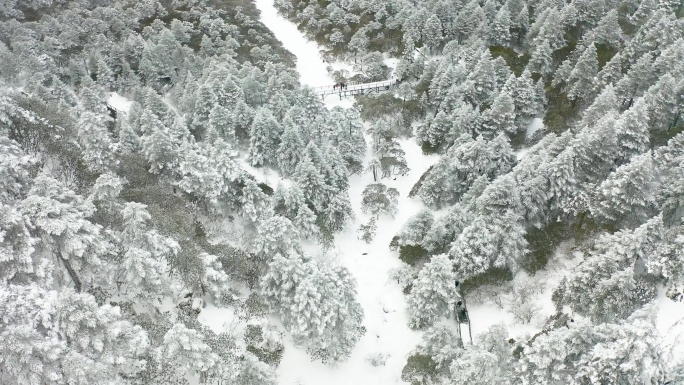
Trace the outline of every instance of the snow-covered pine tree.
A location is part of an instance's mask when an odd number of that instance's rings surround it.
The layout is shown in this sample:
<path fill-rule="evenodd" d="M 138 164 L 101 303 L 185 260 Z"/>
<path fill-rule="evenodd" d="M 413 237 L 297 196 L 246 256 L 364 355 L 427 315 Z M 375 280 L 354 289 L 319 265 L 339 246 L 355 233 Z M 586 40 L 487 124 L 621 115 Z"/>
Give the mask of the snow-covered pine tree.
<path fill-rule="evenodd" d="M 411 245 L 418 245 L 422 243 L 427 233 L 432 227 L 435 220 L 433 214 L 428 210 L 423 210 L 407 220 L 397 235 L 399 239 L 398 241 L 400 245 L 410 244 Z"/>
<path fill-rule="evenodd" d="M 293 121 L 286 118 L 283 124 L 284 130 L 282 135 L 280 144 L 277 151 L 277 163 L 282 173 L 286 176 L 290 176 L 295 173 L 295 171 L 304 153 L 305 145 Z"/>
<path fill-rule="evenodd" d="M 412 284 L 410 292 L 407 296 L 407 307 L 410 327 L 418 329 L 428 327 L 436 323 L 440 318 L 448 316 L 461 296 L 455 286 L 455 282 L 459 279 L 454 271 L 452 262 L 447 255 L 441 254 L 432 257 L 429 262 L 425 264 Z"/>
<path fill-rule="evenodd" d="M 192 116 L 192 124 L 191 126 L 193 134 L 196 140 L 201 140 L 206 131 L 209 126 L 210 118 L 211 113 L 217 103 L 217 97 L 211 84 L 207 83 L 203 83 L 197 90 L 195 98 L 194 112 Z"/>
<path fill-rule="evenodd" d="M 493 45 L 504 46 L 504 47 L 508 46 L 511 38 L 510 32 L 511 24 L 511 14 L 508 5 L 504 3 L 500 8 L 491 26 L 489 38 L 489 42 Z"/>
<path fill-rule="evenodd" d="M 117 270 L 112 277 L 116 285 L 116 291 L 125 293 L 125 297 L 132 299 L 143 297 L 159 297 L 168 293 L 170 288 L 169 271 L 168 263 L 180 249 L 179 244 L 172 239 L 162 235 L 151 226 L 151 216 L 144 204 L 133 202 L 127 202 L 121 211 L 122 220 L 122 232 L 116 236 L 122 258 L 121 263 L 117 265 Z"/>
<path fill-rule="evenodd" d="M 206 373 L 215 366 L 220 359 L 216 353 L 212 352 L 211 347 L 206 344 L 202 335 L 194 329 L 190 329 L 181 323 L 175 323 L 164 335 L 162 345 L 155 349 L 155 361 L 161 371 L 167 371 L 173 374 L 174 377 L 179 379 L 185 377 L 189 374 L 196 378 Z"/>
<path fill-rule="evenodd" d="M 586 321 L 578 320 L 569 328 L 561 327 L 539 335 L 525 348 L 520 360 L 515 363 L 515 381 L 525 384 L 541 384 L 558 382 L 579 383 L 595 381 L 606 383 L 658 383 L 664 381 L 666 371 L 659 342 L 659 337 L 652 322 L 647 314 L 638 314 L 626 321 L 618 323 L 603 323 L 595 326 Z"/>
<path fill-rule="evenodd" d="M 348 357 L 353 347 L 366 330 L 361 324 L 363 317 L 363 309 L 355 300 L 356 282 L 346 269 L 323 261 L 295 254 L 286 256 L 276 255 L 270 263 L 268 272 L 262 279 L 262 291 L 271 308 L 280 314 L 285 325 L 290 331 L 297 342 L 303 344 L 313 359 L 325 362 L 334 362 Z"/>
<path fill-rule="evenodd" d="M 652 161 L 652 155 L 649 151 L 645 153 L 634 157 L 629 162 L 619 167 L 602 183 L 598 186 L 590 207 L 592 214 L 599 220 L 611 223 L 619 223 L 638 224 L 652 215 L 655 207 L 655 194 L 658 184 L 656 170 Z"/>
<path fill-rule="evenodd" d="M 669 73 L 664 75 L 652 86 L 647 90 L 643 97 L 644 101 L 648 107 L 649 115 L 649 126 L 651 131 L 656 132 L 668 131 L 672 129 L 679 119 L 684 101 L 684 83 L 681 79 L 677 80 Z"/>
<path fill-rule="evenodd" d="M 277 150 L 280 143 L 279 139 L 282 134 L 282 128 L 275 119 L 268 109 L 263 108 L 258 109 L 250 130 L 249 162 L 254 166 L 262 166 L 266 164 L 276 164 Z"/>
<path fill-rule="evenodd" d="M 220 138 L 230 143 L 235 143 L 235 131 L 233 125 L 234 119 L 235 119 L 233 114 L 227 107 L 216 104 L 209 115 L 209 126 L 208 130 L 213 133 L 210 135 L 208 134 L 206 139 L 213 142 L 216 138 Z M 217 135 L 214 137 L 211 135 Z"/>
<path fill-rule="evenodd" d="M 36 177 L 27 197 L 20 204 L 20 211 L 29 222 L 36 236 L 41 238 L 45 253 L 54 257 L 62 272 L 59 276 L 61 284 L 67 287 L 73 285 L 74 289 L 79 293 L 95 285 L 103 284 L 110 281 L 111 273 L 114 266 L 112 258 L 114 248 L 104 233 L 101 225 L 94 223 L 90 219 L 96 210 L 94 205 L 55 179 L 43 174 Z"/>
<path fill-rule="evenodd" d="M 470 187 L 478 177 L 483 175 L 493 179 L 497 176 L 508 172 L 514 165 L 516 161 L 507 139 L 500 134 L 489 143 L 481 137 L 474 139 L 468 134 L 462 134 L 441 160 L 428 171 L 417 193 L 427 205 L 438 206 L 456 203 L 460 198 Z"/>
<path fill-rule="evenodd" d="M 423 44 L 431 50 L 436 50 L 439 46 L 443 38 L 442 33 L 442 26 L 438 16 L 433 14 L 427 18 L 423 27 L 422 38 Z"/>
<path fill-rule="evenodd" d="M 502 133 L 511 135 L 517 133 L 517 128 L 515 124 L 516 118 L 514 99 L 506 92 L 501 92 L 494 100 L 490 108 L 484 111 L 482 115 L 482 126 L 480 132 L 485 138 L 490 139 L 495 137 Z"/>
<path fill-rule="evenodd" d="M 429 230 L 425 235 L 421 245 L 432 254 L 447 253 L 451 245 L 462 231 L 465 227 L 469 225 L 473 218 L 474 214 L 468 209 L 459 204 L 451 206 L 447 214 L 435 220 L 433 224 Z M 485 177 L 481 177 L 478 181 L 487 181 Z M 477 185 L 477 180 L 472 188 L 473 190 Z"/>
<path fill-rule="evenodd" d="M 517 211 L 520 207 L 520 200 L 513 177 L 504 176 L 491 183 L 476 201 L 477 215 L 473 221 L 466 227 L 451 245 L 449 255 L 453 257 L 453 262 L 456 270 L 463 280 L 485 272 L 491 268 L 508 269 L 513 272 L 518 271 L 527 253 L 527 242 L 524 237 L 525 231 L 522 225 L 522 217 Z"/>
<path fill-rule="evenodd" d="M 465 383 L 481 385 L 489 384 L 500 385 L 506 385 L 511 383 L 513 357 L 507 330 L 501 325 L 494 325 L 479 336 L 474 344 L 466 346 L 459 356 L 454 359 L 449 366 L 448 378 L 455 383 Z"/>
<path fill-rule="evenodd" d="M 566 90 L 568 98 L 573 101 L 580 100 L 588 100 L 591 96 L 590 92 L 593 89 L 593 85 L 598 73 L 598 66 L 597 51 L 595 46 L 592 42 L 583 51 L 571 73 L 566 81 L 568 85 Z"/>
<path fill-rule="evenodd" d="M 615 9 L 610 9 L 598 23 L 598 25 L 591 31 L 587 33 L 593 39 L 595 43 L 607 45 L 615 49 L 620 48 L 624 40 L 624 36 L 621 28 L 618 22 L 618 11 Z"/>
<path fill-rule="evenodd" d="M 431 147 L 436 148 L 440 146 L 444 141 L 445 136 L 451 131 L 453 123 L 453 119 L 443 111 L 439 111 L 434 117 L 426 119 L 426 122 L 418 129 L 417 134 L 418 138 L 423 142 L 429 143 Z"/>
<path fill-rule="evenodd" d="M 611 235 L 604 235 L 597 239 L 589 255 L 559 286 L 552 295 L 557 308 L 567 305 L 577 313 L 588 317 L 597 322 L 613 322 L 626 317 L 655 296 L 655 283 L 646 279 L 635 267 L 639 259 L 646 260 L 653 257 L 664 236 L 662 218 L 655 217 L 634 230 L 624 230 Z"/>
<path fill-rule="evenodd" d="M 452 361 L 464 353 L 464 349 L 463 342 L 457 326 L 453 320 L 444 320 L 433 325 L 425 330 L 421 341 L 415 350 L 419 354 L 430 356 L 435 363 L 437 369 L 446 369 Z"/>
<path fill-rule="evenodd" d="M 362 213 L 374 216 L 384 213 L 393 216 L 396 212 L 399 193 L 395 188 L 387 188 L 384 184 L 378 183 L 370 184 L 365 187 L 362 194 Z"/>

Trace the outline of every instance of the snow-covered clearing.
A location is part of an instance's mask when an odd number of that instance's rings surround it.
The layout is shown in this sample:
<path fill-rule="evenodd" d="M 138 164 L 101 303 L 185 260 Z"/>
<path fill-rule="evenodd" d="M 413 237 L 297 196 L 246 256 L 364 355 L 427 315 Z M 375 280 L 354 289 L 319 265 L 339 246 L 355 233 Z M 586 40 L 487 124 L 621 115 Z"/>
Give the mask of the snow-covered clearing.
<path fill-rule="evenodd" d="M 255 4 L 261 13 L 260 17 L 262 22 L 272 31 L 281 42 L 286 49 L 297 56 L 297 63 L 296 68 L 300 75 L 300 80 L 302 84 L 312 87 L 320 86 L 334 83 L 326 70 L 326 66 L 322 64 L 322 58 L 320 52 L 320 47 L 314 42 L 307 40 L 294 24 L 288 21 L 278 13 L 273 4 L 273 0 L 255 0 Z"/>
<path fill-rule="evenodd" d="M 675 302 L 665 296 L 665 292 L 661 290 L 661 292 L 655 304 L 656 320 L 656 327 L 660 333 L 662 339 L 661 343 L 667 355 L 666 360 L 673 367 L 678 364 L 684 364 L 684 302 Z"/>
<path fill-rule="evenodd" d="M 533 311 L 533 315 L 529 322 L 523 322 L 515 317 L 511 310 L 515 305 L 511 302 L 516 300 L 513 292 L 509 286 L 499 287 L 494 293 L 488 293 L 487 288 L 483 288 L 476 298 L 466 298 L 472 327 L 473 338 L 488 330 L 492 326 L 498 324 L 505 325 L 511 338 L 517 339 L 525 335 L 532 335 L 540 331 L 548 317 L 556 313 L 551 297 L 553 291 L 572 268 L 582 260 L 582 253 L 572 251 L 573 242 L 565 242 L 557 249 L 546 268 L 531 276 L 523 272 L 518 273 L 510 286 L 521 286 L 534 287 L 534 292 L 528 297 L 523 299 Z M 496 295 L 502 307 L 498 305 L 491 299 Z"/>
<path fill-rule="evenodd" d="M 126 98 L 122 96 L 115 92 L 112 92 L 107 102 L 109 106 L 113 108 L 118 111 L 125 112 L 129 111 L 133 101 Z"/>
<path fill-rule="evenodd" d="M 539 117 L 533 119 L 526 129 L 526 134 L 527 138 L 531 138 L 537 131 L 544 128 L 543 118 Z"/>
<path fill-rule="evenodd" d="M 526 128 L 526 139 L 530 139 L 537 131 L 545 129 L 544 128 L 543 118 L 539 117 L 534 118 Z M 526 155 L 529 150 L 529 146 L 521 149 L 516 152 L 517 159 L 520 160 Z"/>
<path fill-rule="evenodd" d="M 400 142 L 411 171 L 407 176 L 399 176 L 394 180 L 381 181 L 400 190 L 399 211 L 394 218 L 380 217 L 378 224 L 378 233 L 371 245 L 358 240 L 356 230 L 361 223 L 365 223 L 369 219 L 361 213 L 361 194 L 366 185 L 374 182 L 370 173 L 350 178 L 350 198 L 357 218 L 345 231 L 337 235 L 334 248 L 327 255 L 347 267 L 358 281 L 358 300 L 364 309 L 366 333 L 355 347 L 350 358 L 334 366 L 313 362 L 305 351 L 294 346 L 291 340 L 285 339 L 285 354 L 278 368 L 279 382 L 283 384 L 320 385 L 347 385 L 352 383 L 369 384 L 401 384 L 400 375 L 407 356 L 419 341 L 420 334 L 409 329 L 405 312 L 405 298 L 400 285 L 389 280 L 389 270 L 402 265 L 395 252 L 389 252 L 389 242 L 406 220 L 422 208 L 422 202 L 408 198 L 409 191 L 431 164 L 437 161 L 437 156 L 425 157 L 417 144 L 410 139 Z M 285 47 L 296 55 L 302 83 L 314 87 L 334 83 L 327 71 L 327 65 L 320 55 L 320 48 L 314 43 L 307 40 L 292 23 L 277 14 L 271 0 L 255 0 L 262 14 L 262 20 L 283 43 Z M 341 99 L 331 94 L 324 102 L 329 109 L 334 106 L 351 107 L 353 99 Z M 372 366 L 369 362 L 369 357 L 378 355 L 386 358 L 384 365 Z M 255 173 L 273 182 L 284 182 L 272 174 Z M 316 251 L 316 245 L 306 245 L 308 251 Z M 370 158 L 370 148 L 367 154 Z"/>
<path fill-rule="evenodd" d="M 308 385 L 331 384 L 347 385 L 351 383 L 370 384 L 401 384 L 400 375 L 409 353 L 419 341 L 420 333 L 408 329 L 405 308 L 405 299 L 401 286 L 389 279 L 389 270 L 402 265 L 395 252 L 389 250 L 389 242 L 406 220 L 422 208 L 422 202 L 407 197 L 410 190 L 427 168 L 438 161 L 438 156 L 424 157 L 418 144 L 411 140 L 402 140 L 401 145 L 411 172 L 405 176 L 398 176 L 393 180 L 383 179 L 381 182 L 400 191 L 399 211 L 394 218 L 385 216 L 378 219 L 378 235 L 370 245 L 358 240 L 356 230 L 361 223 L 367 222 L 369 218 L 361 213 L 361 194 L 366 185 L 374 182 L 371 173 L 350 177 L 350 196 L 356 219 L 347 229 L 337 236 L 333 249 L 327 252 L 327 257 L 347 267 L 358 281 L 358 300 L 364 309 L 366 333 L 355 347 L 350 358 L 333 366 L 311 361 L 310 356 L 302 349 L 295 347 L 291 339 L 286 336 L 284 355 L 278 369 L 279 383 Z M 297 58 L 297 67 L 303 84 L 314 87 L 333 83 L 316 44 L 307 40 L 291 23 L 276 13 L 271 0 L 256 0 L 257 7 L 262 13 L 262 20 Z M 238 333 L 244 326 L 231 309 L 219 309 L 210 304 L 199 314 L 200 322 L 212 328 L 216 332 Z M 241 166 L 260 180 L 274 187 L 289 182 L 278 176 L 277 172 L 252 168 L 242 160 Z M 330 96 L 324 100 L 328 109 L 335 106 L 350 107 L 354 100 Z M 384 365 L 374 366 L 368 361 L 370 356 L 381 356 L 386 358 Z M 318 245 L 307 244 L 304 249 L 313 254 L 321 254 Z M 369 148 L 366 156 L 370 159 L 371 153 Z"/>

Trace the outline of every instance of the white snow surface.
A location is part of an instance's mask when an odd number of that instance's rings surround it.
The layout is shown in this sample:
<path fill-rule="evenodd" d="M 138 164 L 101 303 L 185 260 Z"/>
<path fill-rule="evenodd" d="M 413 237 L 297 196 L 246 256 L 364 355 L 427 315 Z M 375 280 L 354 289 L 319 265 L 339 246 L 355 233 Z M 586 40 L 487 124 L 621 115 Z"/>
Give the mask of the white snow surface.
<path fill-rule="evenodd" d="M 526 128 L 526 136 L 529 140 L 537 131 L 544 129 L 543 117 L 534 118 Z M 529 146 L 521 149 L 516 152 L 517 159 L 520 160 L 526 156 L 529 151 Z"/>
<path fill-rule="evenodd" d="M 240 167 L 255 178 L 259 182 L 264 183 L 271 187 L 275 190 L 279 186 L 287 188 L 291 187 L 292 181 L 279 175 L 278 171 L 265 167 L 257 168 L 250 165 L 245 157 L 238 159 Z"/>
<path fill-rule="evenodd" d="M 282 43 L 285 49 L 297 56 L 297 63 L 296 68 L 300 75 L 300 80 L 302 84 L 314 87 L 330 84 L 335 84 L 329 75 L 323 62 L 320 52 L 321 48 L 314 42 L 307 40 L 305 36 L 299 31 L 295 25 L 279 15 L 273 4 L 273 0 L 255 0 L 255 4 L 261 13 L 261 22 L 267 26 L 276 36 Z"/>
<path fill-rule="evenodd" d="M 661 337 L 661 345 L 665 353 L 665 360 L 672 368 L 679 364 L 684 364 L 684 302 L 675 302 L 666 296 L 663 289 L 655 302 L 655 308 L 656 316 L 655 323 Z"/>
<path fill-rule="evenodd" d="M 115 92 L 112 92 L 107 102 L 109 106 L 110 106 L 116 110 L 128 113 L 133 102 L 130 100 L 122 96 Z"/>
<path fill-rule="evenodd" d="M 527 127 L 526 130 L 526 135 L 529 139 L 537 131 L 544 128 L 543 118 L 539 117 L 533 119 Z"/>
<path fill-rule="evenodd" d="M 369 218 L 361 214 L 361 193 L 367 184 L 373 183 L 371 174 L 350 177 L 350 196 L 356 219 L 346 230 L 336 236 L 334 249 L 328 252 L 327 258 L 335 258 L 335 262 L 347 267 L 357 280 L 357 299 L 364 309 L 364 325 L 368 331 L 355 346 L 350 358 L 333 366 L 311 361 L 310 356 L 302 349 L 295 346 L 291 338 L 286 337 L 284 356 L 278 368 L 279 383 L 304 385 L 401 384 L 400 376 L 407 357 L 420 339 L 420 334 L 409 329 L 405 309 L 405 297 L 400 286 L 389 280 L 389 270 L 402 264 L 396 253 L 389 250 L 389 242 L 406 220 L 422 208 L 422 203 L 407 197 L 411 188 L 430 165 L 437 162 L 438 156 L 425 157 L 417 144 L 409 139 L 401 142 L 411 172 L 406 176 L 399 176 L 394 180 L 381 180 L 390 187 L 396 187 L 401 194 L 398 207 L 399 211 L 394 218 L 381 217 L 378 222 L 378 233 L 371 245 L 358 240 L 356 230 L 361 223 L 365 223 Z M 262 22 L 269 27 L 288 50 L 297 56 L 297 67 L 303 84 L 317 88 L 335 83 L 328 73 L 328 66 L 338 69 L 352 69 L 342 63 L 326 64 L 320 53 L 321 48 L 315 43 L 307 40 L 292 23 L 280 16 L 274 8 L 272 0 L 255 0 L 257 7 L 261 12 Z M 323 100 L 329 109 L 335 106 L 350 107 L 354 103 L 351 98 L 341 100 L 333 95 Z M 386 357 L 385 365 L 374 367 L 368 361 L 369 356 L 378 354 Z M 318 245 L 304 245 L 307 251 L 313 254 L 320 254 Z M 283 182 L 276 177 L 275 182 Z M 367 157 L 371 154 L 368 148 Z"/>

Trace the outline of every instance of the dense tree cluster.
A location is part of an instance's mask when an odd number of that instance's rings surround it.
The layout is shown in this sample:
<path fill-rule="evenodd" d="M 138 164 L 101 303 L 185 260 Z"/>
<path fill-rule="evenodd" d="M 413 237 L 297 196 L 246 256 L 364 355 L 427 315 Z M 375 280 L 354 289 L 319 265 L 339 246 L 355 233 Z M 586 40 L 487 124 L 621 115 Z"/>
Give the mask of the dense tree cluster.
<path fill-rule="evenodd" d="M 682 3 L 676 2 L 527 2 L 519 0 L 493 1 L 349 1 L 319 2 L 278 0 L 279 8 L 320 43 L 327 44 L 331 56 L 355 61 L 375 51 L 400 59 L 394 76 L 402 81 L 393 98 L 383 96 L 361 100 L 361 114 L 374 122 L 370 133 L 378 159 L 367 166 L 375 175 L 387 144 L 414 131 L 425 152 L 440 153 L 441 159 L 424 174 L 411 192 L 429 207 L 409 220 L 390 244 L 408 265 L 403 273 L 410 326 L 426 329 L 426 345 L 409 358 L 402 379 L 422 385 L 446 378 L 455 383 L 660 383 L 677 375 L 669 373 L 646 310 L 662 285 L 674 301 L 683 298 L 681 241 L 682 223 L 682 111 L 684 107 Z M 457 293 L 450 293 L 454 280 L 463 280 L 472 287 L 503 272 L 536 271 L 544 267 L 553 250 L 539 251 L 545 239 L 553 245 L 572 238 L 585 257 L 554 290 L 553 299 L 560 313 L 567 308 L 583 320 L 572 327 L 552 328 L 533 338 L 495 348 L 483 342 L 465 350 L 432 329 L 451 313 Z M 455 351 L 444 364 L 445 349 Z M 540 131 L 534 118 L 544 120 Z"/>
<path fill-rule="evenodd" d="M 302 240 L 327 248 L 354 217 L 351 201 L 358 199 L 370 221 L 359 228 L 359 239 L 371 243 L 378 230 L 378 216 L 398 213 L 399 191 L 384 183 L 408 174 L 407 136 L 439 159 L 420 179 L 409 194 L 427 207 L 407 221 L 390 245 L 407 265 L 396 273 L 406 295 L 409 327 L 423 330 L 423 339 L 407 362 L 401 378 L 414 384 L 447 383 L 515 384 L 664 383 L 684 378 L 683 362 L 667 362 L 652 317 L 651 304 L 662 287 L 671 300 L 684 299 L 684 18 L 684 6 L 678 1 L 642 1 L 406 0 L 275 1 L 278 8 L 327 49 L 326 58 L 352 61 L 357 80 L 381 80 L 391 76 L 385 58 L 398 59 L 394 75 L 400 82 L 392 93 L 359 98 L 356 107 L 327 109 L 312 89 L 300 87 L 291 57 L 258 20 L 258 12 L 251 1 L 135 0 L 9 0 L 0 5 L 0 338 L 0 382 L 10 384 L 180 384 L 197 383 L 274 384 L 283 346 L 265 315 L 273 311 L 296 343 L 316 359 L 327 363 L 346 359 L 366 331 L 352 273 L 322 256 L 307 255 Z M 452 314 L 481 283 L 542 269 L 552 255 L 545 247 L 573 239 L 583 258 L 552 291 L 557 313 L 540 333 L 515 340 L 499 325 L 464 346 Z M 205 300 L 250 320 L 242 335 L 215 333 L 197 321 Z M 373 174 L 360 197 L 349 197 L 349 174 Z M 285 181 L 276 187 L 260 182 L 261 171 L 277 173 Z M 520 295 L 522 284 L 512 284 L 513 295 Z M 525 303 L 510 301 L 521 312 Z"/>
<path fill-rule="evenodd" d="M 362 333 L 363 312 L 356 301 L 356 285 L 346 269 L 309 258 L 291 259 L 306 269 L 306 279 L 297 281 L 298 303 L 282 296 L 293 277 L 277 281 L 282 256 L 298 255 L 300 238 L 328 244 L 353 216 L 348 197 L 348 174 L 361 171 L 366 144 L 357 110 L 326 110 L 312 90 L 300 88 L 291 56 L 258 20 L 258 12 L 249 0 L 224 5 L 195 1 L 62 1 L 4 2 L 0 9 L 0 308 L 0 334 L 6 342 L 0 361 L 0 381 L 4 384 L 163 384 L 206 383 L 275 384 L 276 351 L 268 338 L 251 336 L 247 348 L 232 335 L 218 335 L 196 322 L 204 300 L 246 311 L 248 318 L 264 317 L 240 292 L 245 287 L 283 317 L 284 324 L 315 359 L 333 361 L 345 358 Z M 246 171 L 247 165 L 272 168 L 292 179 L 290 186 L 266 186 Z M 222 237 L 226 225 L 238 229 L 235 240 Z M 131 109 L 121 110 L 110 98 L 128 100 Z M 330 291 L 339 294 L 335 298 L 318 294 Z"/>

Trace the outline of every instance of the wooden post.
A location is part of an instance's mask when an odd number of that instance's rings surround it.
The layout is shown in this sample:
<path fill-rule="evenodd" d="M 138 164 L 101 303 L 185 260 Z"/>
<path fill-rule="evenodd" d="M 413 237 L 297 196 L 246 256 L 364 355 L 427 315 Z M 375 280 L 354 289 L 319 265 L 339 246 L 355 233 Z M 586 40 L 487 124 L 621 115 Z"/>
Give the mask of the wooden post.
<path fill-rule="evenodd" d="M 460 323 L 460 321 L 457 309 L 454 308 L 454 313 L 458 331 L 459 335 L 459 338 L 463 341 L 462 333 Z M 454 306 L 456 306 L 455 304 Z"/>
<path fill-rule="evenodd" d="M 82 293 L 82 285 L 81 281 L 76 272 L 73 268 L 69 260 L 63 257 L 61 253 L 61 247 L 58 246 L 58 250 L 57 250 L 56 254 L 58 258 L 63 264 L 66 269 L 68 274 L 74 283 L 75 289 L 77 293 Z"/>
<path fill-rule="evenodd" d="M 466 311 L 465 313 L 466 317 L 466 321 L 468 325 L 469 331 L 469 336 L 471 344 L 473 346 L 472 331 L 471 325 L 469 317 L 469 313 L 467 309 L 465 297 L 464 296 L 460 297 L 462 298 L 464 308 Z"/>

